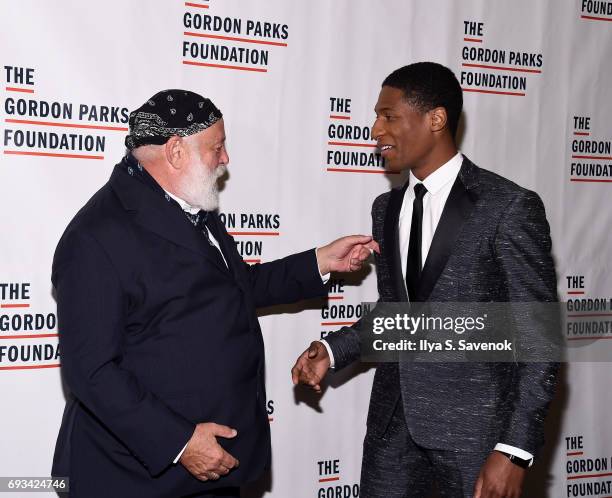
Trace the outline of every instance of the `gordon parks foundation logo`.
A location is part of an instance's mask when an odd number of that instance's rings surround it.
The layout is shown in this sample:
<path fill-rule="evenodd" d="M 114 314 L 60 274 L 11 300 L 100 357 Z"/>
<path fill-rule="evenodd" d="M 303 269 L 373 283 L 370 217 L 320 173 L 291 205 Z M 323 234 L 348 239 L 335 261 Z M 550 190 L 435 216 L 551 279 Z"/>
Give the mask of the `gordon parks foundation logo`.
<path fill-rule="evenodd" d="M 352 98 L 333 96 L 328 99 L 329 122 L 327 124 L 327 144 L 325 168 L 327 172 L 338 173 L 367 173 L 390 174 L 385 169 L 385 162 L 381 155 L 376 143 L 371 134 L 371 127 L 373 123 L 353 123 L 352 118 Z"/>
<path fill-rule="evenodd" d="M 592 125 L 591 116 L 572 116 L 573 131 L 570 140 L 571 155 L 570 170 L 570 182 L 595 183 L 612 183 L 612 140 L 603 138 Z"/>
<path fill-rule="evenodd" d="M 580 0 L 580 19 L 587 21 L 597 21 L 612 22 L 612 1 L 590 0 Z"/>
<path fill-rule="evenodd" d="M 3 71 L 5 80 L 3 109 L 5 126 L 3 132 L 3 155 L 22 156 L 35 156 L 103 160 L 108 132 L 125 132 L 129 129 L 124 125 L 128 122 L 129 116 L 127 108 L 118 106 L 83 103 L 64 102 L 37 96 L 44 93 L 37 84 L 35 68 L 5 65 Z"/>
<path fill-rule="evenodd" d="M 576 345 L 586 344 L 597 339 L 612 339 L 612 297 L 589 297 L 587 293 L 586 276 L 577 274 L 566 275 L 567 295 L 567 300 L 565 304 L 566 324 L 566 339 Z"/>
<path fill-rule="evenodd" d="M 59 354 L 57 324 L 57 317 L 55 313 L 47 311 L 43 308 L 35 309 L 32 303 L 32 290 L 30 282 L 0 282 L 0 371 L 39 369 L 59 367 Z"/>
<path fill-rule="evenodd" d="M 321 320 L 320 324 L 321 328 L 320 337 L 322 339 L 342 327 L 346 326 L 350 326 L 357 322 L 371 308 L 365 303 L 353 303 L 349 302 L 346 293 L 347 288 L 345 279 L 331 279 L 329 283 L 328 294 L 327 298 L 320 311 L 320 316 Z"/>
<path fill-rule="evenodd" d="M 287 24 L 250 18 L 241 18 L 222 15 L 215 11 L 215 7 L 209 2 L 203 0 L 196 2 L 185 2 L 185 10 L 183 20 L 182 63 L 189 66 L 267 73 L 270 66 L 271 58 L 277 56 L 277 51 L 288 46 L 289 29 Z"/>
<path fill-rule="evenodd" d="M 612 456 L 595 456 L 590 452 L 583 435 L 571 435 L 565 437 L 566 449 L 566 494 L 567 498 L 582 497 L 609 497 L 612 493 Z"/>
<path fill-rule="evenodd" d="M 493 95 L 526 96 L 528 85 L 533 79 L 542 73 L 543 57 L 540 52 L 528 52 L 496 47 L 491 48 L 484 46 L 485 23 L 481 22 L 463 20 L 464 45 L 461 51 L 461 62 L 460 83 L 464 92 L 475 92 Z"/>
<path fill-rule="evenodd" d="M 355 498 L 360 496 L 360 491 L 358 483 L 342 484 L 342 477 L 340 459 L 331 459 L 329 460 L 321 460 L 316 462 L 317 467 L 319 488 L 317 492 L 317 498 Z"/>
<path fill-rule="evenodd" d="M 243 213 L 220 213 L 220 217 L 228 232 L 235 240 L 236 246 L 239 253 L 245 262 L 252 264 L 261 263 L 264 252 L 264 245 L 278 238 L 281 234 L 280 230 L 281 226 L 280 214 L 276 213 Z"/>

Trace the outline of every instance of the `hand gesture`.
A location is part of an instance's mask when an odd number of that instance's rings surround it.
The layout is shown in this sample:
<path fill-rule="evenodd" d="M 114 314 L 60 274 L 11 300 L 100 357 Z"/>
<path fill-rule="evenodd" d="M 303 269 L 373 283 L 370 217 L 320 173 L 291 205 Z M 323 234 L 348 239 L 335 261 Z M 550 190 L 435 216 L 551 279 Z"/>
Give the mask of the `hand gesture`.
<path fill-rule="evenodd" d="M 380 253 L 379 245 L 371 236 L 359 235 L 352 235 L 340 238 L 325 246 L 319 248 L 317 252 L 317 261 L 320 273 L 324 275 L 332 271 L 339 272 L 351 272 L 359 270 L 362 266 L 363 262 L 368 258 L 373 251 Z"/>
<path fill-rule="evenodd" d="M 330 359 L 326 347 L 319 341 L 314 341 L 307 350 L 302 353 L 297 360 L 291 371 L 294 386 L 299 383 L 306 384 L 319 394 L 321 391 L 320 383 L 330 367 Z"/>
<path fill-rule="evenodd" d="M 481 469 L 475 485 L 474 494 L 474 498 L 520 498 L 521 494 L 522 486 L 526 470 L 513 463 L 504 455 L 494 450 L 484 464 Z"/>
<path fill-rule="evenodd" d="M 231 469 L 237 467 L 239 463 L 237 459 L 224 450 L 218 443 L 216 437 L 233 438 L 238 434 L 236 430 L 226 426 L 213 423 L 199 423 L 180 458 L 180 463 L 196 478 L 203 481 L 219 479 L 223 475 L 228 474 Z"/>

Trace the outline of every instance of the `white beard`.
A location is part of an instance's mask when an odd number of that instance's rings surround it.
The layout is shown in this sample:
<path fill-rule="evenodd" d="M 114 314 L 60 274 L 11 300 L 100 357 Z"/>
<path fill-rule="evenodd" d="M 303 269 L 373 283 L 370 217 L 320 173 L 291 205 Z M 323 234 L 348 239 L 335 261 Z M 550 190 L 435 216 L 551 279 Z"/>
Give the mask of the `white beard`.
<path fill-rule="evenodd" d="M 217 181 L 226 171 L 226 165 L 220 165 L 214 171 L 207 168 L 193 168 L 192 172 L 189 177 L 185 178 L 181 186 L 182 196 L 184 200 L 192 206 L 197 207 L 206 211 L 215 211 L 219 206 L 219 193 Z"/>

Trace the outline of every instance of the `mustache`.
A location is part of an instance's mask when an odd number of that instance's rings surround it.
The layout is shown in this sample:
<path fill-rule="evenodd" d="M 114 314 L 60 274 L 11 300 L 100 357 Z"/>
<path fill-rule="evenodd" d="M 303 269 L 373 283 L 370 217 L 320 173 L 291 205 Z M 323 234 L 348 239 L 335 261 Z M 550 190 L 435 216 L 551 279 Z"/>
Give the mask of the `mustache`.
<path fill-rule="evenodd" d="M 227 166 L 223 164 L 224 165 L 219 165 L 212 173 L 211 175 L 215 180 L 219 178 L 225 174 L 227 170 Z"/>

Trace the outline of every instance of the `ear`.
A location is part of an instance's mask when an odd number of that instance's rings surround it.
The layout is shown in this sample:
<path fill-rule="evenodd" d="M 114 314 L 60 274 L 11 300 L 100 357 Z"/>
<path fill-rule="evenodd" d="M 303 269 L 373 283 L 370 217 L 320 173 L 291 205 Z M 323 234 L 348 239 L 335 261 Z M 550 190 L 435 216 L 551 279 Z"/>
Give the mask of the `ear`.
<path fill-rule="evenodd" d="M 175 169 L 181 169 L 184 163 L 184 161 L 187 155 L 187 151 L 184 142 L 181 137 L 177 136 L 173 136 L 165 143 L 164 148 L 165 156 L 168 163 Z"/>
<path fill-rule="evenodd" d="M 448 118 L 446 109 L 443 107 L 437 107 L 429 111 L 430 117 L 430 126 L 432 132 L 438 132 L 444 130 L 447 126 Z"/>

